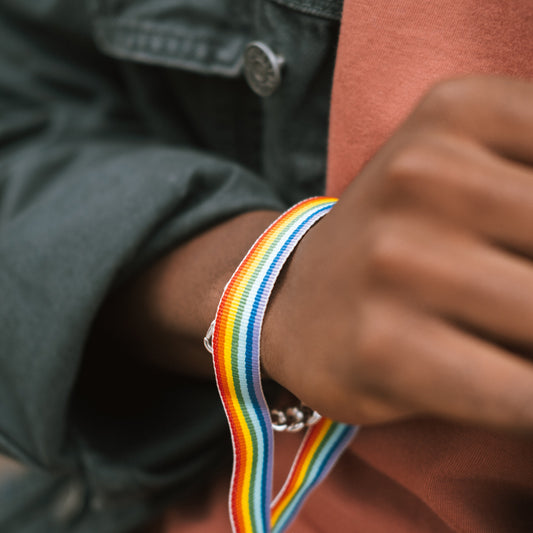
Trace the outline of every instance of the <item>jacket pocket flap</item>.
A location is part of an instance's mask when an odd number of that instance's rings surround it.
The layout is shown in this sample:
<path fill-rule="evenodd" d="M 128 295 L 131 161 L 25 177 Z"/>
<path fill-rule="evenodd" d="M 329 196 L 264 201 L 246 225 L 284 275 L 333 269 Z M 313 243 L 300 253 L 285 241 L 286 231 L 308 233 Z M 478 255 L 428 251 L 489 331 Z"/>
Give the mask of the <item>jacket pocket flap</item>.
<path fill-rule="evenodd" d="M 109 0 L 93 0 L 91 4 L 94 36 L 97 46 L 107 54 L 118 58 L 151 64 L 184 69 L 205 74 L 214 74 L 233 77 L 239 75 L 242 67 L 242 55 L 245 45 L 248 40 L 243 19 L 247 12 L 246 6 L 250 0 L 211 0 L 200 2 L 193 0 L 172 3 L 137 0 L 129 2 L 120 2 Z M 234 16 L 237 7 L 235 3 L 240 5 L 238 16 Z"/>

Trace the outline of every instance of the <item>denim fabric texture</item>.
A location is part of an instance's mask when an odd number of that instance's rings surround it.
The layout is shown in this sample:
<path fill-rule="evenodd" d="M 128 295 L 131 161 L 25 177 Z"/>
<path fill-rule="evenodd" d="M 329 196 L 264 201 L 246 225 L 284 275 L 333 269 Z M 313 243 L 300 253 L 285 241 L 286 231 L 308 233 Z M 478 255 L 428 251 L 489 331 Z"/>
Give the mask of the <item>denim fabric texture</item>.
<path fill-rule="evenodd" d="M 86 4 L 64 0 L 4 0 L 0 1 L 0 357 L 0 452 L 28 465 L 25 474 L 0 487 L 0 532 L 9 533 L 121 533 L 139 524 L 170 501 L 208 480 L 215 467 L 230 460 L 228 432 L 215 385 L 175 380 L 151 396 L 135 418 L 116 418 L 84 401 L 77 382 L 92 321 L 107 294 L 169 250 L 203 230 L 237 214 L 256 209 L 284 209 L 300 199 L 323 192 L 330 93 L 342 0 L 87 0 Z M 285 59 L 280 88 L 271 96 L 263 99 L 251 92 L 242 74 L 244 46 L 251 41 L 261 41 Z"/>

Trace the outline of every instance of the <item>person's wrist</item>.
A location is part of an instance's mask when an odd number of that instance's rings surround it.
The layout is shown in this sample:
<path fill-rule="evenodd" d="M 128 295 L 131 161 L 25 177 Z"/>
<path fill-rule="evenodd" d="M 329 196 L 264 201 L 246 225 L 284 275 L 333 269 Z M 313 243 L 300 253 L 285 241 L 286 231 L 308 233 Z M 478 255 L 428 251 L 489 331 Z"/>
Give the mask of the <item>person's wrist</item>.
<path fill-rule="evenodd" d="M 299 242 L 283 266 L 270 297 L 263 321 L 261 336 L 261 366 L 263 379 L 272 379 L 295 396 L 303 400 L 302 393 L 307 389 L 303 383 L 307 380 L 306 376 L 313 366 L 306 356 L 307 339 L 310 335 L 309 327 L 317 326 L 315 319 L 318 315 L 312 310 L 317 308 L 313 303 L 316 290 L 316 270 L 309 266 L 316 254 L 314 253 L 315 243 L 314 234 L 329 214 L 312 226 Z"/>
<path fill-rule="evenodd" d="M 262 327 L 260 360 L 263 379 L 271 379 L 281 384 L 287 380 L 283 379 L 285 368 L 288 362 L 287 358 L 291 356 L 287 351 L 287 345 L 291 343 L 292 335 L 286 328 L 292 313 L 297 313 L 298 303 L 297 298 L 291 298 L 290 284 L 287 279 L 290 269 L 291 257 L 284 266 L 271 295 L 266 311 Z"/>

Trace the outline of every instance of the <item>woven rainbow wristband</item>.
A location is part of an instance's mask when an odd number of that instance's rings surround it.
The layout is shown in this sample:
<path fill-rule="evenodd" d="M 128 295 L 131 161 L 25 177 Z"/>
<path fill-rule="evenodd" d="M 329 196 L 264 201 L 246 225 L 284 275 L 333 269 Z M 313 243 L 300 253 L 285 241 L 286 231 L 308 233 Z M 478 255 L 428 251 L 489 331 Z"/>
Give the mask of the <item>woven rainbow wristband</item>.
<path fill-rule="evenodd" d="M 234 452 L 234 460 L 229 507 L 234 533 L 279 533 L 285 530 L 296 515 L 306 496 L 327 474 L 356 431 L 355 427 L 339 423 L 323 418 L 307 432 L 286 482 L 280 493 L 272 504 L 273 436 L 269 410 L 263 394 L 260 376 L 260 337 L 262 322 L 270 294 L 283 265 L 299 241 L 312 226 L 331 209 L 336 200 L 332 198 L 316 197 L 299 203 L 280 216 L 261 236 L 252 247 L 228 283 L 218 307 L 214 328 L 212 347 L 217 384 L 230 426 Z"/>

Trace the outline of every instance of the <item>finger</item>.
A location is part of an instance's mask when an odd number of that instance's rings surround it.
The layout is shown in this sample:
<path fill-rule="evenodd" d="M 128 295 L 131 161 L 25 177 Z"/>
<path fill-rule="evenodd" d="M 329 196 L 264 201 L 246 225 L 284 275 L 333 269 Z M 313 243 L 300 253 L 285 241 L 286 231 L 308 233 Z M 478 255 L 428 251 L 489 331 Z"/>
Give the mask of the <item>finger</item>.
<path fill-rule="evenodd" d="M 451 318 L 490 335 L 522 344 L 533 344 L 533 263 L 491 246 L 463 232 L 444 226 L 433 225 L 425 219 L 412 218 L 389 220 L 387 234 L 381 241 L 378 256 L 374 263 L 376 281 L 386 284 L 407 300 L 426 308 L 438 315 Z"/>
<path fill-rule="evenodd" d="M 383 368 L 379 364 L 373 369 L 381 374 L 373 394 L 398 409 L 423 415 L 433 415 L 480 426 L 529 432 L 533 431 L 533 365 L 496 346 L 465 333 L 442 321 L 414 312 L 405 311 L 391 314 L 391 320 L 386 320 L 380 339 L 377 360 L 381 360 Z"/>
<path fill-rule="evenodd" d="M 449 129 L 470 137 L 482 144 L 508 157 L 529 163 L 533 163 L 533 85 L 529 82 L 510 78 L 491 76 L 469 76 L 440 83 L 427 95 L 413 115 L 413 122 L 417 123 L 421 118 L 441 125 L 446 124 Z"/>
<path fill-rule="evenodd" d="M 401 155 L 401 160 L 396 169 L 400 175 L 401 186 L 393 191 L 395 202 L 401 197 L 434 216 L 438 216 L 472 231 L 506 247 L 533 256 L 533 172 L 533 168 L 502 158 L 482 147 L 467 141 L 458 142 L 457 138 L 447 135 L 432 139 L 427 139 L 422 146 Z"/>

